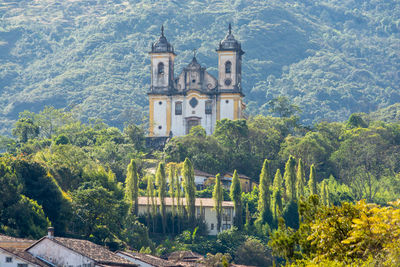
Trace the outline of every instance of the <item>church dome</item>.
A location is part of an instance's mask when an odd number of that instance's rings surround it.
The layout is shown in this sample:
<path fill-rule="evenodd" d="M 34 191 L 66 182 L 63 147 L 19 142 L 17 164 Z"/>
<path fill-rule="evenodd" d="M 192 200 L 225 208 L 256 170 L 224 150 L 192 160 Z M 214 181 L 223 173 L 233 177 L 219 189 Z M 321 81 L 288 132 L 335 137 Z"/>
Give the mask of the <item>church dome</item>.
<path fill-rule="evenodd" d="M 152 44 L 151 52 L 154 53 L 165 53 L 167 52 L 174 53 L 174 49 L 172 45 L 168 42 L 166 37 L 164 35 L 164 28 L 162 25 L 161 30 L 161 36 L 160 36 L 158 41 Z"/>
<path fill-rule="evenodd" d="M 243 54 L 244 52 L 242 51 L 240 42 L 237 41 L 232 33 L 231 24 L 229 24 L 229 31 L 225 38 L 220 42 L 218 51 L 237 51 Z"/>

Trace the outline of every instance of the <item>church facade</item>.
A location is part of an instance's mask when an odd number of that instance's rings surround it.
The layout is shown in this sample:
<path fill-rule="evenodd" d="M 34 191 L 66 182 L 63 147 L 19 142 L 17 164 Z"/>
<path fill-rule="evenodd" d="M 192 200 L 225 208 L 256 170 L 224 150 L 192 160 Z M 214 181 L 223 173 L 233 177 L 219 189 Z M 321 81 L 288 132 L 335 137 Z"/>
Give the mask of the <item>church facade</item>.
<path fill-rule="evenodd" d="M 229 24 L 229 31 L 225 38 L 220 42 L 217 50 L 218 56 L 218 77 L 216 78 L 207 72 L 205 67 L 201 66 L 194 55 L 192 60 L 176 78 L 174 74 L 174 60 L 176 56 L 174 49 L 165 36 L 163 27 L 158 41 L 152 44 L 150 55 L 151 59 L 151 85 L 148 93 L 149 99 L 149 137 L 168 137 L 186 135 L 193 126 L 201 125 L 208 135 L 212 134 L 217 120 L 226 118 L 234 120 L 243 118 L 243 111 L 244 107 L 241 80 L 242 57 L 244 53 L 239 42 L 234 37 Z"/>

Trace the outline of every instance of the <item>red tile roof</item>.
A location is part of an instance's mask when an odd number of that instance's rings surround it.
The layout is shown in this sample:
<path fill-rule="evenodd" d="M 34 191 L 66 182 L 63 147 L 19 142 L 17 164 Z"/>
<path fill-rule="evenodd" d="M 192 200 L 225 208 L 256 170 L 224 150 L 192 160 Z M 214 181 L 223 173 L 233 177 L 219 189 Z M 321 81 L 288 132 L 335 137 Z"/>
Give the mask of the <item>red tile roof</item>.
<path fill-rule="evenodd" d="M 197 253 L 190 251 L 176 251 L 174 252 L 173 252 L 168 255 L 168 260 L 175 260 L 191 262 L 195 262 L 201 260 L 205 259 L 204 258 L 203 256 Z"/>
<path fill-rule="evenodd" d="M 195 175 L 198 176 L 213 177 L 215 177 L 215 175 L 211 174 L 198 170 L 195 169 L 194 172 Z"/>
<path fill-rule="evenodd" d="M 29 248 L 31 248 L 35 246 L 43 240 L 46 239 L 50 240 L 75 252 L 93 260 L 99 265 L 106 266 L 126 266 L 137 267 L 137 265 L 121 257 L 110 251 L 106 248 L 102 246 L 96 244 L 87 240 L 74 239 L 70 238 L 56 237 L 52 238 L 44 237 L 38 241 Z"/>
<path fill-rule="evenodd" d="M 238 174 L 238 177 L 242 179 L 252 180 L 251 179 L 251 178 L 247 176 L 242 174 Z M 224 176 L 227 175 L 231 176 L 232 177 L 233 177 L 233 173 L 229 172 L 227 173 L 225 173 Z"/>
<path fill-rule="evenodd" d="M 147 254 L 132 252 L 120 251 L 116 253 L 120 253 L 124 255 L 141 261 L 151 265 L 153 266 L 168 267 L 180 267 L 181 265 L 174 263 L 170 261 L 159 258 L 149 254 Z"/>

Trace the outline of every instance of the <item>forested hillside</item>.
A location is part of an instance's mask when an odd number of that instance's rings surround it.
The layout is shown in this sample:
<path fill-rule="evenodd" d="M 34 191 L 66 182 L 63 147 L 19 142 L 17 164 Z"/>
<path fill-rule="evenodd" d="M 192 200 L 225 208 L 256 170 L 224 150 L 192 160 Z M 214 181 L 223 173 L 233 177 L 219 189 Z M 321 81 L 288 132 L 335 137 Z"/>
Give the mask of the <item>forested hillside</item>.
<path fill-rule="evenodd" d="M 244 51 L 243 86 L 249 113 L 268 113 L 266 103 L 280 94 L 286 95 L 303 110 L 302 119 L 304 123 L 310 124 L 319 120 L 345 120 L 352 112 L 368 112 L 394 104 L 400 100 L 399 86 L 400 82 L 400 3 L 395 0 L 348 1 L 332 0 L 310 1 L 246 0 L 228 1 L 179 1 L 129 0 L 53 1 L 3 0 L 0 5 L 0 128 L 2 133 L 8 133 L 20 112 L 27 109 L 38 113 L 46 105 L 52 105 L 58 108 L 77 109 L 84 121 L 91 117 L 103 118 L 109 125 L 120 127 L 127 121 L 139 123 L 145 121 L 147 109 L 146 91 L 149 85 L 149 63 L 148 54 L 150 43 L 158 37 L 160 25 L 165 24 L 166 35 L 178 54 L 175 71 L 180 71 L 189 61 L 194 48 L 198 49 L 198 60 L 215 74 L 217 62 L 215 48 L 226 33 L 228 23 L 232 21 L 234 34 L 241 41 Z"/>

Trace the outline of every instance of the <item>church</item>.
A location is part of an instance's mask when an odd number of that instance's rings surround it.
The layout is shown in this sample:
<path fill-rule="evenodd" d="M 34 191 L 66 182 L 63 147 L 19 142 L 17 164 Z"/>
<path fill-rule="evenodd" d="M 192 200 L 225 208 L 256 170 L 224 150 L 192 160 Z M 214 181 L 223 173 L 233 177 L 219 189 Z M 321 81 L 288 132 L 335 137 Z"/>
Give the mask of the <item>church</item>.
<path fill-rule="evenodd" d="M 231 25 L 229 24 L 228 34 L 219 44 L 216 51 L 218 55 L 218 78 L 214 77 L 206 71 L 206 67 L 200 65 L 195 56 L 176 78 L 174 74 L 174 60 L 176 56 L 173 46 L 168 41 L 164 34 L 164 27 L 161 28 L 161 35 L 158 40 L 152 44 L 150 53 L 151 61 L 151 85 L 148 93 L 149 99 L 149 138 L 180 136 L 188 134 L 191 128 L 197 125 L 201 125 L 209 136 L 213 132 L 217 121 L 225 118 L 233 120 L 243 118 L 244 103 L 241 82 L 242 55 L 244 54 L 240 42 L 237 41 L 232 33 Z"/>

